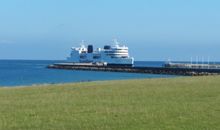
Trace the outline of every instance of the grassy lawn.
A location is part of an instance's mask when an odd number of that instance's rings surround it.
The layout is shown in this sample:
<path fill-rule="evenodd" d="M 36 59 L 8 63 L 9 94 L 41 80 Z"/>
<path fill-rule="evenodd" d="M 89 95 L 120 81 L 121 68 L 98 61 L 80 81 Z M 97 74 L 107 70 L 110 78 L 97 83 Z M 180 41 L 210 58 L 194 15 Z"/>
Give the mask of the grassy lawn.
<path fill-rule="evenodd" d="M 116 129 L 121 130 L 130 130 L 128 129 L 140 130 L 220 130 L 220 76 L 211 76 L 209 77 L 188 77 L 180 78 L 158 79 L 131 80 L 119 81 L 110 81 L 54 85 L 49 85 L 30 87 L 0 88 L 0 130 L 68 130 L 72 129 L 77 130 L 83 129 L 106 130 L 112 130 Z"/>

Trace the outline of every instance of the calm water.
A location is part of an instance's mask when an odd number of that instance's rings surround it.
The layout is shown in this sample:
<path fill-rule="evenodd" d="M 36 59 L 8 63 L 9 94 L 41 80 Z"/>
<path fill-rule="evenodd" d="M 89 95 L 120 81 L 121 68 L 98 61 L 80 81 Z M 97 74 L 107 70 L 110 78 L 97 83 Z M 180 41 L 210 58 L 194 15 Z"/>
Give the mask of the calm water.
<path fill-rule="evenodd" d="M 171 77 L 173 76 L 163 75 L 141 74 L 127 73 L 104 72 L 86 71 L 63 70 L 47 69 L 46 66 L 54 63 L 61 62 L 63 61 L 43 61 L 37 60 L 39 61 L 23 60 L 0 60 L 0 86 L 19 86 L 23 85 L 44 84 L 64 83 L 73 82 L 81 82 L 90 81 L 111 80 L 129 79 L 148 78 L 156 78 L 167 77 Z M 135 66 L 162 66 L 163 62 L 135 62 Z"/>

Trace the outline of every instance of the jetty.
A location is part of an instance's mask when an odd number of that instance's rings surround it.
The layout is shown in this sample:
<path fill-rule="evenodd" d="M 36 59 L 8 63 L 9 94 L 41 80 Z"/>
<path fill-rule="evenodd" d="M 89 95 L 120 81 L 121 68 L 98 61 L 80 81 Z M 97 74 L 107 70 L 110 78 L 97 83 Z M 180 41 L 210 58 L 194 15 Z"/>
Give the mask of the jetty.
<path fill-rule="evenodd" d="M 220 69 L 220 64 L 199 64 L 193 63 L 195 64 L 189 63 L 177 63 L 167 62 L 169 63 L 165 63 L 164 66 L 168 68 L 188 68 L 203 69 Z"/>
<path fill-rule="evenodd" d="M 160 67 L 131 67 L 113 66 L 108 66 L 104 64 L 100 64 L 84 63 L 56 63 L 58 64 L 54 64 L 47 66 L 47 68 L 52 69 L 57 69 L 76 70 L 95 71 L 120 72 L 135 73 L 158 74 L 173 75 L 192 76 L 196 76 L 213 75 L 219 75 L 220 73 L 220 69 L 218 68 L 185 68 L 168 66 Z"/>

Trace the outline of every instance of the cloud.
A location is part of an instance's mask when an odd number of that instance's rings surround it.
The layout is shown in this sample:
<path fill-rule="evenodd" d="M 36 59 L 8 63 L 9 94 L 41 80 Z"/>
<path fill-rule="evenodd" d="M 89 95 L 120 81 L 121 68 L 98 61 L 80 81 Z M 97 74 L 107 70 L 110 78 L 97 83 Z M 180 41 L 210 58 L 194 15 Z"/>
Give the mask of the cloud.
<path fill-rule="evenodd" d="M 9 40 L 0 40 L 0 44 L 12 44 L 16 42 Z"/>

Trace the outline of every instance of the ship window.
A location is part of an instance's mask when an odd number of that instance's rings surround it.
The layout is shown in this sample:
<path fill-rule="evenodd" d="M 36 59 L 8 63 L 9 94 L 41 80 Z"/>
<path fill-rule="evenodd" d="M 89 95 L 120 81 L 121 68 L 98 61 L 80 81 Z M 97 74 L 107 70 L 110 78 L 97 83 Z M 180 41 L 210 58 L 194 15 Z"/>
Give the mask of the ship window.
<path fill-rule="evenodd" d="M 117 58 L 119 57 L 113 56 L 110 57 L 113 58 Z"/>
<path fill-rule="evenodd" d="M 93 59 L 100 59 L 102 57 L 100 56 L 93 56 Z"/>
<path fill-rule="evenodd" d="M 86 56 L 85 55 L 81 55 L 80 58 L 82 59 L 86 59 Z"/>
<path fill-rule="evenodd" d="M 129 58 L 126 56 L 122 56 L 122 58 Z"/>

